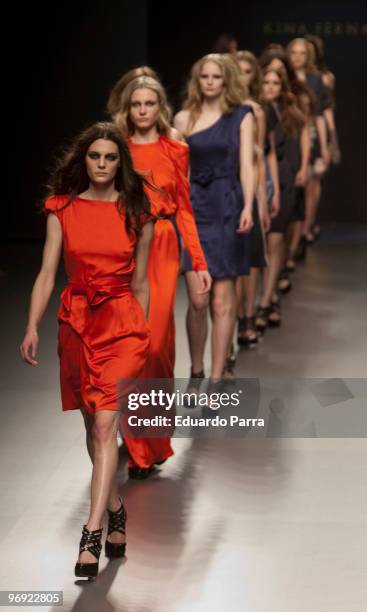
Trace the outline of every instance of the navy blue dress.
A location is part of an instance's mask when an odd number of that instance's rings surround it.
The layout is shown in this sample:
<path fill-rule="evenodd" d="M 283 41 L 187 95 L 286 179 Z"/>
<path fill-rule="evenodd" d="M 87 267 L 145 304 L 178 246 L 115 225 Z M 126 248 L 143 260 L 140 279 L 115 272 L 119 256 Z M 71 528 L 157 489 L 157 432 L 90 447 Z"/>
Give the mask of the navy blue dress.
<path fill-rule="evenodd" d="M 239 176 L 240 123 L 246 114 L 253 111 L 250 105 L 239 105 L 230 113 L 222 115 L 212 126 L 191 135 L 187 139 L 190 150 L 190 168 L 191 198 L 200 239 L 211 276 L 215 279 L 225 278 L 248 274 L 250 266 L 250 234 L 237 234 L 240 215 L 244 205 L 244 199 Z M 185 256 L 185 271 L 192 270 L 190 258 L 186 251 Z"/>

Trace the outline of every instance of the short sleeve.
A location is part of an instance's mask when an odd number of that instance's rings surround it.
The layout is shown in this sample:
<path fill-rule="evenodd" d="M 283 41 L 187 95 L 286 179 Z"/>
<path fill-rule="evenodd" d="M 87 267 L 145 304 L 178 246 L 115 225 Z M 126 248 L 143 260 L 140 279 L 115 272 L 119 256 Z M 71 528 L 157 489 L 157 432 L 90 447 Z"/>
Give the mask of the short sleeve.
<path fill-rule="evenodd" d="M 157 217 L 152 214 L 152 213 L 144 213 L 140 215 L 140 222 L 142 227 L 148 223 L 151 222 L 156 222 L 157 218 Z"/>
<path fill-rule="evenodd" d="M 46 199 L 44 203 L 43 211 L 46 216 L 51 212 L 53 213 L 60 219 L 62 212 L 62 210 L 66 203 L 69 196 L 62 196 L 54 195 L 56 196 L 51 196 Z"/>

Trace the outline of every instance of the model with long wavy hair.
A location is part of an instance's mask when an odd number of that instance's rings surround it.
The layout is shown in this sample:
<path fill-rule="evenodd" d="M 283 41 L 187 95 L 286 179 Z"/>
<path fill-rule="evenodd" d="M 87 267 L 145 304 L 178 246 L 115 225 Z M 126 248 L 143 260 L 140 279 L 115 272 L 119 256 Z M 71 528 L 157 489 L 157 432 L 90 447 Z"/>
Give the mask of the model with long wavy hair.
<path fill-rule="evenodd" d="M 311 164 L 311 173 L 307 181 L 305 202 L 306 206 L 303 230 L 304 242 L 309 244 L 313 242 L 315 237 L 312 231 L 321 197 L 321 181 L 331 161 L 327 141 L 327 126 L 324 114 L 326 109 L 333 104 L 327 94 L 321 75 L 314 62 L 314 56 L 312 50 L 312 45 L 303 38 L 295 38 L 287 45 L 287 57 L 300 82 L 306 83 L 313 92 L 316 100 L 316 107 L 314 119 L 315 129 L 312 139 Z"/>
<path fill-rule="evenodd" d="M 255 153 L 254 158 L 256 173 L 256 200 L 254 204 L 254 226 L 251 232 L 251 267 L 249 276 L 238 277 L 236 285 L 238 304 L 238 328 L 237 341 L 240 347 L 252 348 L 258 344 L 258 336 L 255 323 L 255 306 L 258 276 L 258 272 L 266 266 L 266 240 L 265 236 L 270 226 L 270 217 L 266 189 L 266 178 L 267 174 L 264 151 L 265 145 L 266 119 L 263 106 L 260 102 L 262 74 L 259 64 L 254 54 L 246 50 L 237 51 L 236 59 L 248 92 L 244 102 L 252 106 L 255 119 Z M 269 207 L 273 209 L 273 201 Z"/>
<path fill-rule="evenodd" d="M 121 95 L 121 105 L 115 116 L 115 123 L 127 139 L 135 168 L 154 182 L 161 190 L 161 194 L 148 189 L 153 212 L 157 216 L 148 269 L 151 297 L 148 321 L 151 329 L 151 342 L 149 355 L 144 372 L 145 377 L 151 379 L 165 379 L 167 388 L 172 385 L 174 376 L 175 348 L 174 306 L 180 263 L 180 247 L 175 230 L 175 226 L 192 259 L 199 292 L 204 294 L 209 291 L 211 282 L 207 269 L 207 264 L 200 244 L 190 199 L 188 176 L 188 147 L 176 130 L 170 127 L 170 111 L 164 89 L 160 83 L 150 77 L 142 76 L 128 83 Z M 129 474 L 131 478 L 143 479 L 149 475 L 156 464 L 160 464 L 173 454 L 169 435 L 157 438 L 133 439 L 123 436 L 129 452 Z M 122 434 L 124 423 L 122 419 L 121 426 Z"/>
<path fill-rule="evenodd" d="M 306 181 L 309 154 L 307 120 L 297 104 L 297 100 L 291 90 L 285 71 L 278 71 L 272 68 L 267 68 L 263 74 L 263 99 L 268 103 L 267 122 L 268 157 L 273 158 L 270 162 L 270 166 L 277 168 L 278 180 L 280 191 L 280 206 L 278 214 L 272 218 L 267 240 L 269 264 L 264 274 L 264 284 L 257 313 L 256 323 L 259 330 L 264 331 L 267 325 L 274 326 L 279 326 L 281 322 L 276 286 L 277 279 L 284 262 L 286 245 L 285 237 L 294 212 L 297 189 L 302 187 Z"/>
<path fill-rule="evenodd" d="M 109 558 L 124 556 L 126 511 L 119 495 L 116 477 L 118 455 L 117 442 L 118 415 L 122 397 L 117 388 L 118 379 L 134 379 L 141 374 L 148 354 L 149 332 L 146 321 L 149 298 L 149 289 L 146 270 L 153 226 L 142 178 L 134 171 L 128 149 L 116 127 L 109 123 L 100 123 L 92 126 L 79 135 L 57 165 L 50 179 L 48 195 L 43 208 L 47 216 L 47 233 L 41 268 L 33 287 L 26 333 L 20 351 L 25 362 L 35 367 L 39 343 L 38 328 L 52 293 L 62 246 L 68 282 L 62 293 L 58 313 L 59 329 L 58 344 L 62 405 L 64 411 L 80 409 L 85 423 L 87 449 L 92 462 L 91 499 L 89 517 L 83 528 L 75 571 L 77 577 L 95 578 L 98 572 L 104 514 L 107 508 L 109 517 L 105 551 Z"/>
<path fill-rule="evenodd" d="M 176 115 L 174 125 L 185 135 L 190 148 L 191 171 L 190 175 L 192 200 L 201 242 L 213 280 L 211 295 L 198 295 L 198 286 L 189 256 L 185 261 L 187 287 L 190 301 L 187 316 L 187 322 L 191 359 L 191 372 L 190 389 L 194 391 L 199 389 L 204 373 L 203 357 L 207 336 L 207 315 L 209 307 L 212 320 L 212 347 L 211 386 L 219 385 L 232 341 L 236 312 L 235 280 L 237 276 L 249 273 L 250 261 L 250 245 L 248 235 L 253 225 L 252 212 L 255 184 L 254 161 L 254 120 L 251 106 L 243 104 L 244 93 L 238 85 L 237 76 L 226 58 L 217 54 L 209 54 L 197 61 L 191 69 L 191 76 L 187 86 L 187 96 L 182 110 Z"/>

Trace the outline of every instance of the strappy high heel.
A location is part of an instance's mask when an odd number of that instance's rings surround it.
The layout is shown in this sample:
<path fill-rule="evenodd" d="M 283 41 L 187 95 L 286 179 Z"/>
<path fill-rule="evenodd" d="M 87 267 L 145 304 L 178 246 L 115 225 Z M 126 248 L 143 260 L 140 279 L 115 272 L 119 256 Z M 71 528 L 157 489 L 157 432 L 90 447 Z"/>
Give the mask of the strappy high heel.
<path fill-rule="evenodd" d="M 225 380 L 234 380 L 235 376 L 234 371 L 236 363 L 236 356 L 233 344 L 232 343 L 229 356 L 226 359 L 222 374 L 222 378 Z"/>
<path fill-rule="evenodd" d="M 286 259 L 285 269 L 287 273 L 291 273 L 295 271 L 296 269 L 296 259 L 295 252 L 291 250 L 290 250 L 288 254 L 287 261 Z"/>
<path fill-rule="evenodd" d="M 113 532 L 118 532 L 126 536 L 126 524 L 127 514 L 125 509 L 121 498 L 119 498 L 121 503 L 120 508 L 115 512 L 111 511 L 107 509 L 108 513 L 108 530 L 107 537 Z M 105 556 L 111 558 L 120 558 L 125 556 L 126 548 L 126 543 L 114 543 L 106 539 L 105 546 Z"/>
<path fill-rule="evenodd" d="M 277 299 L 273 299 L 271 300 L 271 304 L 269 308 L 268 323 L 269 327 L 279 327 L 281 326 L 281 322 L 280 303 L 279 298 Z M 271 316 L 274 315 L 276 316 Z"/>
<path fill-rule="evenodd" d="M 77 562 L 75 566 L 75 577 L 85 577 L 89 579 L 93 579 L 97 576 L 98 572 L 99 559 L 102 547 L 101 541 L 103 528 L 90 531 L 85 524 L 83 527 L 79 548 L 79 554 L 85 551 L 90 552 L 98 561 L 89 563 Z"/>
<path fill-rule="evenodd" d="M 280 273 L 278 279 L 277 287 L 279 292 L 283 294 L 287 294 L 292 288 L 292 284 L 289 278 L 288 271 L 284 268 L 283 268 Z"/>
<path fill-rule="evenodd" d="M 257 345 L 258 341 L 257 333 L 256 332 L 255 317 L 244 317 L 238 319 L 238 331 L 237 342 L 240 347 L 249 348 L 249 349 L 253 348 Z M 250 335 L 245 333 L 249 331 L 253 333 Z"/>
<path fill-rule="evenodd" d="M 262 334 L 264 333 L 268 325 L 268 319 L 270 310 L 270 306 L 263 306 L 259 305 L 256 312 L 255 323 L 256 331 Z"/>
<path fill-rule="evenodd" d="M 202 383 L 205 376 L 204 370 L 194 373 L 191 368 L 190 380 L 189 378 L 187 387 L 184 394 L 198 394 Z M 191 402 L 186 395 L 184 399 L 184 404 L 186 408 L 196 408 L 195 402 L 192 406 Z"/>

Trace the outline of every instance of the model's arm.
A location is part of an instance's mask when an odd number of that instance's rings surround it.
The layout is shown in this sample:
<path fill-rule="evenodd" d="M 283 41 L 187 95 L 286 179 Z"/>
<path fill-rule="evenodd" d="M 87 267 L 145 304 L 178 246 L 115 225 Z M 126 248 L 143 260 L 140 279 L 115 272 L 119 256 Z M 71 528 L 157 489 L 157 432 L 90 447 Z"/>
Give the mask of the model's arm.
<path fill-rule="evenodd" d="M 316 126 L 320 144 L 321 155 L 324 162 L 327 166 L 330 162 L 330 156 L 329 151 L 327 145 L 327 133 L 326 122 L 323 115 L 317 115 L 316 118 Z"/>
<path fill-rule="evenodd" d="M 189 112 L 186 110 L 181 110 L 174 116 L 173 123 L 174 127 L 179 133 L 184 135 L 186 134 L 189 117 Z"/>
<path fill-rule="evenodd" d="M 181 150 L 176 158 L 175 163 L 177 177 L 176 182 L 176 200 L 177 204 L 176 219 L 177 227 L 184 244 L 188 251 L 191 258 L 193 269 L 198 274 L 200 285 L 199 293 L 205 293 L 210 290 L 212 281 L 208 269 L 207 263 L 201 245 L 190 197 L 190 185 L 188 177 L 189 167 L 189 150 L 187 145 L 181 147 Z"/>
<path fill-rule="evenodd" d="M 311 146 L 309 130 L 307 123 L 303 127 L 301 134 L 300 140 L 301 156 L 301 165 L 297 174 L 295 181 L 296 185 L 301 187 L 305 186 L 307 178 L 307 171 L 310 155 Z"/>
<path fill-rule="evenodd" d="M 39 363 L 34 359 L 37 355 L 39 338 L 38 337 L 38 328 L 49 301 L 53 290 L 62 247 L 62 229 L 59 221 L 55 214 L 48 214 L 47 225 L 47 231 L 45 244 L 43 254 L 41 269 L 37 277 L 32 290 L 31 297 L 28 321 L 25 336 L 20 348 L 21 355 L 25 362 L 35 366 Z"/>
<path fill-rule="evenodd" d="M 279 211 L 280 203 L 280 191 L 279 178 L 277 158 L 276 154 L 275 139 L 275 134 L 273 130 L 269 134 L 270 149 L 267 157 L 271 175 L 273 184 L 273 194 L 271 202 L 271 207 L 270 214 L 271 218 L 276 217 Z"/>
<path fill-rule="evenodd" d="M 257 154 L 258 166 L 258 179 L 257 198 L 260 218 L 264 231 L 267 232 L 270 226 L 270 217 L 268 211 L 266 193 L 266 169 L 264 153 L 266 130 L 266 116 L 264 111 L 261 108 L 257 110 L 257 140 L 258 150 Z"/>
<path fill-rule="evenodd" d="M 239 227 L 237 231 L 242 232 L 246 232 L 250 231 L 253 225 L 252 216 L 253 203 L 255 187 L 255 171 L 253 162 L 254 140 L 254 118 L 252 113 L 247 113 L 241 122 L 240 131 L 240 178 L 242 189 L 244 196 L 244 204 L 240 218 Z"/>
<path fill-rule="evenodd" d="M 149 308 L 149 286 L 147 274 L 148 258 L 149 256 L 150 246 L 154 231 L 154 223 L 150 221 L 144 225 L 144 226 L 136 248 L 136 264 L 132 279 L 131 286 L 133 292 L 135 296 L 140 303 L 144 311 L 147 319 Z"/>

